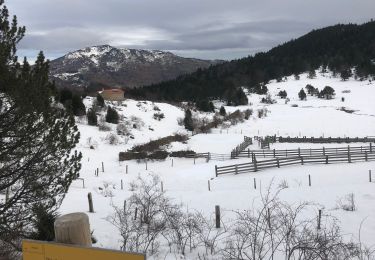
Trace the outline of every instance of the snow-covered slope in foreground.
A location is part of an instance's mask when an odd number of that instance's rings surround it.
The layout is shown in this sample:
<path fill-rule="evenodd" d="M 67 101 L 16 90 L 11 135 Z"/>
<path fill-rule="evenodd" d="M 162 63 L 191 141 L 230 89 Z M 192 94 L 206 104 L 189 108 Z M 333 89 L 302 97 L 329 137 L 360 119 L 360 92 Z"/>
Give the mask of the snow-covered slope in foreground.
<path fill-rule="evenodd" d="M 141 129 L 130 129 L 134 138 L 115 146 L 108 144 L 105 139 L 109 132 L 101 132 L 95 127 L 79 124 L 79 128 L 82 135 L 79 147 L 83 154 L 81 177 L 85 179 L 85 189 L 80 180 L 74 181 L 65 199 L 60 211 L 66 213 L 79 211 L 88 212 L 87 193 L 91 192 L 93 196 L 95 213 L 89 213 L 91 227 L 98 240 L 96 246 L 116 249 L 120 247 L 120 233 L 105 219 L 113 213 L 112 205 L 122 206 L 124 201 L 131 195 L 128 184 L 139 176 L 147 177 L 149 173 L 159 175 L 163 182 L 166 194 L 176 202 L 183 202 L 187 208 L 199 210 L 208 215 L 214 212 L 216 205 L 220 205 L 225 218 L 230 218 L 233 210 L 250 209 L 254 200 L 260 198 L 260 189 L 264 190 L 273 182 L 272 190 L 275 191 L 282 182 L 289 187 L 280 192 L 280 198 L 291 204 L 307 201 L 316 203 L 315 210 L 322 209 L 324 214 L 330 214 L 338 218 L 344 234 L 352 234 L 356 239 L 362 220 L 366 228 L 362 228 L 361 239 L 368 245 L 375 245 L 375 183 L 368 182 L 368 170 L 375 170 L 375 162 L 328 165 L 295 166 L 237 175 L 228 175 L 215 177 L 214 167 L 239 163 L 250 162 L 246 159 L 219 162 L 200 159 L 195 162 L 191 159 L 174 159 L 173 168 L 171 158 L 161 162 L 148 162 L 146 171 L 146 164 L 134 161 L 118 162 L 118 153 L 131 148 L 133 144 L 142 143 L 178 132 L 185 132 L 182 126 L 177 125 L 177 119 L 183 117 L 183 110 L 167 104 L 156 104 L 126 100 L 123 106 L 116 106 L 119 112 L 128 118 L 135 116 L 140 118 L 145 122 Z M 303 74 L 299 81 L 290 78 L 285 82 L 271 82 L 268 87 L 273 97 L 278 103 L 270 105 L 260 103 L 261 96 L 253 94 L 248 97 L 252 105 L 237 107 L 226 107 L 227 111 L 252 108 L 254 113 L 250 120 L 227 129 L 214 129 L 212 134 L 201 134 L 194 136 L 185 144 L 178 144 L 178 149 L 192 149 L 199 152 L 228 153 L 247 136 L 274 134 L 296 136 L 375 136 L 375 106 L 373 102 L 375 95 L 375 85 L 368 81 L 360 82 L 352 80 L 343 82 L 336 78 L 324 77 L 320 75 L 312 81 Z M 336 90 L 336 98 L 332 100 L 322 100 L 315 97 L 308 96 L 306 101 L 299 101 L 297 93 L 308 84 L 321 89 L 328 84 Z M 349 194 L 354 193 L 357 210 L 350 212 L 337 208 L 337 201 Z M 291 101 L 287 104 L 274 95 L 285 88 Z M 153 119 L 155 104 L 166 117 L 160 121 Z M 257 110 L 265 107 L 269 110 L 266 118 L 257 118 Z M 283 149 L 301 146 L 298 144 L 275 144 L 276 149 Z M 90 137 L 98 143 L 96 149 L 89 149 L 87 141 Z M 104 196 L 103 191 L 104 186 L 109 186 L 113 197 Z M 154 259 L 163 259 L 168 253 L 168 248 L 164 246 L 161 254 Z M 349 113 L 339 110 L 343 106 L 356 112 Z M 100 169 L 99 178 L 93 174 L 96 168 Z M 186 259 L 196 259 L 194 254 L 187 254 Z M 312 179 L 312 186 L 308 187 L 308 174 Z M 253 186 L 254 177 L 258 185 L 256 191 Z M 211 192 L 207 186 L 207 180 L 211 180 Z M 343 144 L 332 144 L 325 147 L 343 146 Z M 101 162 L 104 162 L 105 172 L 101 171 Z M 313 212 L 308 218 L 315 218 L 317 212 Z M 322 147 L 324 145 L 315 144 L 310 147 Z M 125 188 L 121 191 L 121 179 Z M 176 259 L 172 253 L 168 259 Z M 350 89 L 350 94 L 341 92 Z M 341 97 L 345 97 L 345 101 L 341 102 Z M 295 103 L 299 107 L 291 107 Z M 309 147 L 307 143 L 302 147 Z M 126 175 L 126 166 L 129 171 Z M 259 148 L 253 145 L 253 149 Z"/>

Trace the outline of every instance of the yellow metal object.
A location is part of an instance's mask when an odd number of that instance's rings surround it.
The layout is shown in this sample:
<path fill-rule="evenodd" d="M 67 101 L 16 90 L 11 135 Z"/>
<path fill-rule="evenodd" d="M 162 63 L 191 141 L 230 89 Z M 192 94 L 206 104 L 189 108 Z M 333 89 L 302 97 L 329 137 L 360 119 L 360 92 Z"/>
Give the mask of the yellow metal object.
<path fill-rule="evenodd" d="M 124 252 L 120 251 L 109 250 L 91 247 L 82 247 L 71 245 L 60 244 L 51 242 L 47 242 L 30 240 L 24 240 L 22 245 L 23 253 L 23 260 L 91 260 L 145 260 L 146 256 L 141 254 L 131 253 Z"/>

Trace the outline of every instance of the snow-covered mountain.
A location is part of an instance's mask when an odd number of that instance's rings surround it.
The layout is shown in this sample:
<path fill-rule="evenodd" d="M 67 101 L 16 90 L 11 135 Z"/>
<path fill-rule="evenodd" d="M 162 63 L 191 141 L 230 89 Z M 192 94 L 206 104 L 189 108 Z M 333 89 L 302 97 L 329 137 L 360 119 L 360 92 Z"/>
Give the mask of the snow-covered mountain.
<path fill-rule="evenodd" d="M 56 82 L 58 86 L 76 87 L 79 88 L 88 87 L 92 89 L 96 89 L 104 87 L 134 87 L 156 83 L 166 80 L 173 79 L 180 75 L 192 72 L 200 68 L 205 68 L 213 64 L 218 63 L 218 61 L 211 61 L 196 59 L 179 57 L 170 52 L 154 50 L 145 50 L 118 48 L 107 45 L 101 45 L 82 49 L 69 53 L 64 56 L 50 62 L 50 75 Z"/>

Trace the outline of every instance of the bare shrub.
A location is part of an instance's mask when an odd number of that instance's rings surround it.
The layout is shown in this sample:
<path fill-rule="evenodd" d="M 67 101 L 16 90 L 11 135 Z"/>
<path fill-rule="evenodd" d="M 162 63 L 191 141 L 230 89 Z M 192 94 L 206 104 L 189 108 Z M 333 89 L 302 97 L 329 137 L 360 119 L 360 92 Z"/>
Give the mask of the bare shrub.
<path fill-rule="evenodd" d="M 156 120 L 160 121 L 165 118 L 165 117 L 164 113 L 154 113 L 153 118 Z"/>
<path fill-rule="evenodd" d="M 157 252 L 159 247 L 159 239 L 166 228 L 166 219 L 164 213 L 174 206 L 160 189 L 160 179 L 157 175 L 152 175 L 150 180 L 146 180 L 139 178 L 131 185 L 133 192 L 129 199 L 129 204 L 123 209 L 115 208 L 115 213 L 107 219 L 119 229 L 122 237 L 122 250 L 139 252 L 153 254 Z M 133 214 L 134 218 L 130 215 L 130 211 Z M 136 211 L 138 215 L 134 215 Z"/>
<path fill-rule="evenodd" d="M 287 179 L 286 181 L 285 179 L 281 181 L 278 186 L 279 189 L 284 189 L 289 188 L 289 183 L 288 185 Z"/>
<path fill-rule="evenodd" d="M 354 211 L 356 210 L 355 197 L 354 193 L 350 193 L 346 195 L 344 196 L 346 197 L 340 198 L 337 202 L 337 204 L 338 208 L 342 209 L 346 211 Z"/>
<path fill-rule="evenodd" d="M 127 126 L 125 126 L 127 125 L 123 123 L 119 123 L 116 127 L 116 131 L 118 135 L 122 136 L 126 136 L 130 135 L 130 131 L 129 131 Z"/>
<path fill-rule="evenodd" d="M 118 145 L 120 143 L 120 139 L 119 138 L 116 134 L 112 133 L 109 133 L 105 138 L 106 142 L 111 145 Z"/>
<path fill-rule="evenodd" d="M 99 131 L 101 131 L 106 132 L 111 131 L 111 127 L 105 123 L 102 123 L 98 124 Z"/>
<path fill-rule="evenodd" d="M 135 116 L 131 116 L 130 119 L 130 121 L 127 121 L 126 124 L 133 128 L 138 130 L 142 129 L 145 125 L 145 124 L 142 120 L 141 118 Z"/>
<path fill-rule="evenodd" d="M 244 112 L 244 117 L 247 121 L 253 113 L 253 109 L 246 109 Z"/>
<path fill-rule="evenodd" d="M 99 190 L 100 190 L 100 194 L 101 194 L 105 197 L 114 197 L 114 193 L 113 190 L 115 189 L 115 185 L 114 187 L 113 183 L 109 182 L 103 182 L 103 188 L 100 187 Z"/>
<path fill-rule="evenodd" d="M 90 137 L 88 139 L 87 137 L 86 143 L 87 147 L 91 149 L 96 149 L 98 147 L 98 143 L 94 138 Z"/>

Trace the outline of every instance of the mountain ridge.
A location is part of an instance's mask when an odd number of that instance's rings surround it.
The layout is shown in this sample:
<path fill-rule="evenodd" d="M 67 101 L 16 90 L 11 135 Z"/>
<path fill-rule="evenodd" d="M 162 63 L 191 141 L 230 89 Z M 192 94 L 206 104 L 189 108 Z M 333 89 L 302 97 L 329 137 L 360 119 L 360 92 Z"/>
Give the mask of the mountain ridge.
<path fill-rule="evenodd" d="M 70 52 L 65 55 L 50 62 L 50 76 L 56 83 L 57 87 L 65 87 L 84 90 L 88 92 L 107 87 L 131 88 L 158 83 L 164 81 L 173 79 L 181 75 L 193 72 L 200 68 L 205 68 L 223 61 L 216 60 L 212 61 L 192 58 L 184 58 L 167 51 L 123 48 L 119 48 L 108 45 L 99 45 L 95 46 L 87 47 L 74 51 Z"/>

